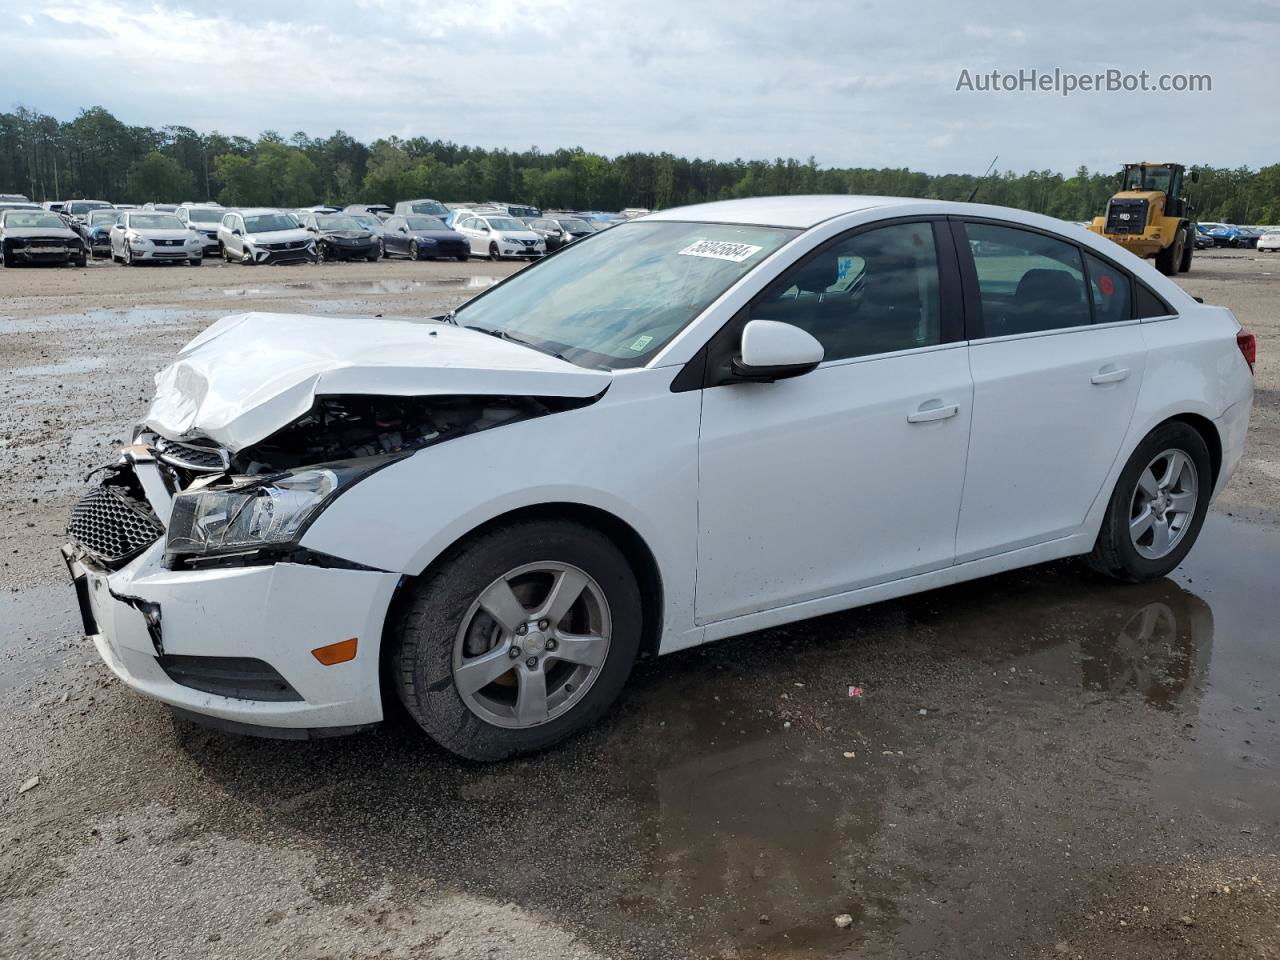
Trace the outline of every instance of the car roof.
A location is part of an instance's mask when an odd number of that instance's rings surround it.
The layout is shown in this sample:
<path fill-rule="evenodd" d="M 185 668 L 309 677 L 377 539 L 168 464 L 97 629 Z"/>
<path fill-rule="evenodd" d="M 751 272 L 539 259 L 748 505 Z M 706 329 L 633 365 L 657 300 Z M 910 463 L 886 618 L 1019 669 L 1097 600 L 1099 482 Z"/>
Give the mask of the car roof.
<path fill-rule="evenodd" d="M 835 217 L 881 206 L 938 202 L 925 200 L 876 196 L 838 195 L 792 195 L 709 202 L 666 210 L 640 218 L 647 220 L 715 222 L 807 228 Z"/>

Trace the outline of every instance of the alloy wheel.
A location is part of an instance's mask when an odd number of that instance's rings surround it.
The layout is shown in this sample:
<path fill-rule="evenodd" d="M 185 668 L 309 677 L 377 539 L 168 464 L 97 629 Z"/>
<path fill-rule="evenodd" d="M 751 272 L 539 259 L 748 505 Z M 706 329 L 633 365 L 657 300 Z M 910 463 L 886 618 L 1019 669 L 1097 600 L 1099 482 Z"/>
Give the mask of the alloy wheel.
<path fill-rule="evenodd" d="M 1163 559 L 1175 549 L 1192 525 L 1198 501 L 1198 477 L 1195 465 L 1189 456 L 1181 449 L 1168 449 L 1155 456 L 1139 476 L 1130 509 L 1129 532 L 1132 545 L 1140 556 L 1149 560 Z"/>
<path fill-rule="evenodd" d="M 515 568 L 490 583 L 471 605 L 457 630 L 451 667 L 456 690 L 469 710 L 490 724 L 509 729 L 523 729 L 544 724 L 568 712 L 583 698 L 601 673 L 609 652 L 612 629 L 611 611 L 603 589 L 590 575 L 576 566 L 555 561 L 542 561 Z"/>

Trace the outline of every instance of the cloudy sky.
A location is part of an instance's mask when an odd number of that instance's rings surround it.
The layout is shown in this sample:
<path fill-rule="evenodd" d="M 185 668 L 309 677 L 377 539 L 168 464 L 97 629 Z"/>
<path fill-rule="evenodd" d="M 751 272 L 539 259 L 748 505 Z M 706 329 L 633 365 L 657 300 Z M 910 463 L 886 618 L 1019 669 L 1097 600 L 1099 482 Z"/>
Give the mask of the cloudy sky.
<path fill-rule="evenodd" d="M 252 136 L 265 129 L 326 135 L 338 127 L 361 139 L 423 135 L 490 147 L 575 146 L 610 154 L 639 149 L 719 159 L 815 156 L 820 166 L 905 166 L 930 172 L 981 172 L 996 153 L 1000 169 L 1116 168 L 1123 160 L 1162 159 L 1226 166 L 1280 163 L 1280 0 L 1031 3 L 1015 0 L 958 5 L 950 0 L 854 0 L 847 2 L 724 0 L 317 0 L 287 4 L 264 0 L 217 0 L 196 5 L 163 0 L 0 0 L 0 108 L 26 105 L 68 120 L 83 106 L 102 104 L 128 123 L 173 124 Z M 1212 92 L 1057 93 L 956 91 L 960 76 L 1034 69 L 1092 74 L 1109 70 L 1211 75 Z"/>

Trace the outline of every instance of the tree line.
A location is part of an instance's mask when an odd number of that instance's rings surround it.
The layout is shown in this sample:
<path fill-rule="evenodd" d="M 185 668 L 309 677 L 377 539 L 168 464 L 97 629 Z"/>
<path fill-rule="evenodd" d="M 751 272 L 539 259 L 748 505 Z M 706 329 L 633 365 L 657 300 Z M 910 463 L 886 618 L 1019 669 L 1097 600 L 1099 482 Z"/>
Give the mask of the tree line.
<path fill-rule="evenodd" d="M 301 131 L 285 136 L 269 129 L 254 139 L 170 124 L 159 128 L 126 124 L 98 105 L 65 122 L 23 106 L 0 114 L 0 192 L 22 192 L 34 200 L 86 198 L 135 203 L 216 200 L 226 205 L 303 206 L 318 203 L 383 202 L 419 197 L 471 201 L 494 199 L 526 202 L 546 209 L 617 210 L 627 207 L 663 208 L 708 200 L 779 194 L 846 193 L 966 200 L 977 188 L 977 201 L 1025 209 L 1069 220 L 1086 220 L 1100 213 L 1116 187 L 1120 162 L 1139 158 L 1118 156 L 1116 171 L 1096 172 L 1081 166 L 1070 176 L 1050 170 L 996 172 L 988 178 L 965 174 L 932 175 L 904 168 L 823 168 L 810 159 L 716 161 L 636 152 L 609 157 L 574 148 L 515 151 L 464 146 L 438 139 L 386 137 L 366 145 L 340 130 L 320 139 Z M 1199 218 L 1244 224 L 1280 222 L 1280 162 L 1260 169 L 1198 167 L 1199 182 L 1188 187 Z"/>

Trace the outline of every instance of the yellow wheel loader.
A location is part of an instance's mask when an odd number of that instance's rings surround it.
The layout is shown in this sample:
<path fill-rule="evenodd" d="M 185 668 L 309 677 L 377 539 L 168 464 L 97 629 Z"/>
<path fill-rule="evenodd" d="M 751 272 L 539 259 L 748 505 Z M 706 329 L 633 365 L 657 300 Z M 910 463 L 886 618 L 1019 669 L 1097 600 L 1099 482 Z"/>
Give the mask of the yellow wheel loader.
<path fill-rule="evenodd" d="M 1182 194 L 1185 170 L 1184 165 L 1167 163 L 1133 163 L 1124 165 L 1120 189 L 1109 201 L 1104 215 L 1093 219 L 1089 229 L 1108 238 L 1140 257 L 1155 259 L 1157 268 L 1166 275 L 1189 271 L 1193 255 L 1196 225 L 1193 208 Z M 1190 175 L 1191 182 L 1198 181 L 1198 173 L 1193 170 Z"/>

